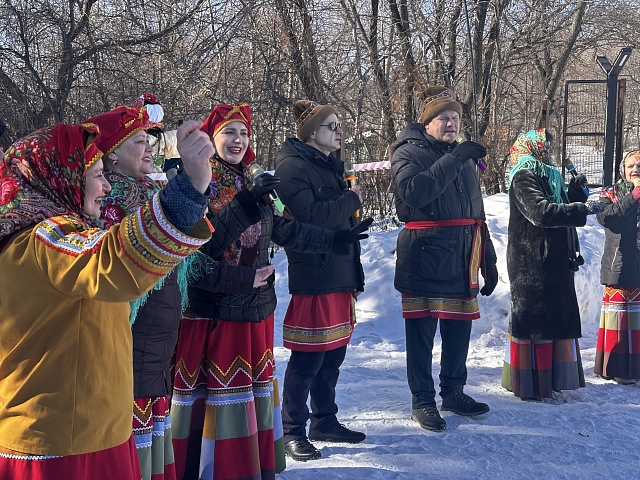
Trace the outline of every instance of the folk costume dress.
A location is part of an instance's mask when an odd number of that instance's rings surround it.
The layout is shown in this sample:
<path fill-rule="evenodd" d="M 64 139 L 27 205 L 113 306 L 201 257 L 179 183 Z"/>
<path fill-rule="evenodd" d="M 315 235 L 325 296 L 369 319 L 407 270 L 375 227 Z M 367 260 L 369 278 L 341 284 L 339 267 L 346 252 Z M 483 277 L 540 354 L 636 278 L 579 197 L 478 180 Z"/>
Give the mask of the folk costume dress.
<path fill-rule="evenodd" d="M 102 156 L 93 143 L 84 149 L 89 136 L 99 132 L 94 125 L 72 125 L 57 124 L 34 133 L 13 145 L 6 153 L 0 165 L 0 292 L 2 307 L 0 311 L 0 477 L 43 480 L 72 479 L 105 479 L 139 480 L 141 475 L 131 431 L 131 406 L 133 402 L 132 345 L 128 303 L 148 290 L 180 261 L 196 250 L 209 239 L 210 233 L 205 221 L 198 222 L 186 236 L 169 221 L 158 193 L 134 214 L 107 231 L 95 227 L 99 221 L 82 213 L 86 170 Z M 203 207 L 191 206 L 192 212 Z M 180 202 L 192 201 L 181 197 Z"/>
<path fill-rule="evenodd" d="M 175 480 L 175 472 L 169 412 L 170 380 L 164 381 L 165 372 L 169 371 L 168 364 L 176 341 L 182 303 L 177 281 L 179 271 L 182 275 L 186 295 L 187 260 L 178 265 L 168 276 L 162 278 L 152 291 L 131 303 L 130 320 L 132 324 L 134 361 L 133 433 L 144 480 Z M 102 206 L 102 217 L 107 227 L 119 223 L 127 216 L 132 214 L 160 190 L 160 185 L 150 179 L 139 180 L 116 172 L 106 171 L 105 177 L 113 187 Z M 135 322 L 141 316 L 141 322 Z"/>
<path fill-rule="evenodd" d="M 210 258 L 205 268 L 209 274 L 200 286 L 212 282 L 202 293 L 217 299 L 214 309 L 207 309 L 205 299 L 196 298 L 183 315 L 176 352 L 175 373 L 171 415 L 178 478 L 223 479 L 249 478 L 270 479 L 285 468 L 279 393 L 273 354 L 275 294 L 272 307 L 265 310 L 269 314 L 262 316 L 255 302 L 253 284 L 255 269 L 268 264 L 268 239 L 260 238 L 266 234 L 270 235 L 271 225 L 265 225 L 274 218 L 264 213 L 273 207 L 263 205 L 263 219 L 246 229 L 220 258 Z M 249 184 L 250 180 L 245 164 L 231 165 L 216 157 L 211 160 L 213 176 L 209 206 L 214 212 L 218 212 Z M 252 321 L 242 321 L 242 312 L 238 318 L 228 318 L 231 311 L 246 310 Z M 273 290 L 272 278 L 267 288 Z M 197 312 L 211 312 L 206 317 Z"/>
<path fill-rule="evenodd" d="M 632 195 L 633 183 L 621 179 L 616 185 L 606 189 L 601 193 L 600 200 L 605 206 L 603 211 L 597 216 L 599 222 L 605 227 L 606 239 L 601 268 L 601 282 L 605 285 L 597 340 L 594 373 L 607 378 L 640 379 L 640 211 L 637 200 Z"/>
<path fill-rule="evenodd" d="M 510 174 L 509 199 L 510 203 L 509 234 L 507 249 L 507 266 L 511 291 L 511 309 L 507 344 L 502 373 L 502 386 L 522 399 L 535 399 L 552 398 L 553 391 L 576 389 L 585 386 L 578 339 L 581 335 L 580 315 L 574 285 L 574 274 L 581 262 L 575 227 L 586 225 L 587 207 L 581 202 L 569 202 L 562 177 L 548 155 L 545 129 L 522 133 L 511 148 L 513 167 Z"/>

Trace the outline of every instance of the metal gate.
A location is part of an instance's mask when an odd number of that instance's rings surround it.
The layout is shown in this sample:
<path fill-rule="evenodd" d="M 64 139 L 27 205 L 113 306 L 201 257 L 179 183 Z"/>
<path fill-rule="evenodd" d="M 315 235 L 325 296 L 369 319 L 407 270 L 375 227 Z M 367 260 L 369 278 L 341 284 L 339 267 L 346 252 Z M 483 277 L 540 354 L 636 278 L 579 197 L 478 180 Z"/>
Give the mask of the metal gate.
<path fill-rule="evenodd" d="M 586 174 L 590 186 L 602 186 L 606 160 L 604 155 L 605 151 L 606 92 L 607 80 L 567 80 L 565 84 L 565 101 L 563 127 L 562 159 L 569 158 L 576 168 L 577 172 Z M 622 112 L 626 80 L 621 78 L 618 82 L 618 90 L 614 158 L 607 160 L 613 164 L 612 169 L 616 178 L 622 154 Z M 564 166 L 562 174 L 566 174 Z"/>

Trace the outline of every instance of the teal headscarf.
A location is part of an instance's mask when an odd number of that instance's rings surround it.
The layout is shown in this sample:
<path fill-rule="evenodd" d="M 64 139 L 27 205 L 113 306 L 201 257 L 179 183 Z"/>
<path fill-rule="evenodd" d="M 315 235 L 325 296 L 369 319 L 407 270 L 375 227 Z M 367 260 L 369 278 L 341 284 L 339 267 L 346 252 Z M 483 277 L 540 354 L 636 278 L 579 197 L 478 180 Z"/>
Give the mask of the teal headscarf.
<path fill-rule="evenodd" d="M 552 159 L 547 144 L 547 134 L 545 129 L 539 129 L 520 134 L 511 148 L 509 153 L 511 161 L 514 165 L 510 171 L 509 178 L 508 188 L 510 188 L 514 177 L 517 172 L 523 169 L 530 170 L 540 177 L 545 178 L 551 188 L 552 196 L 548 200 L 555 203 L 566 203 L 567 200 L 563 178 Z"/>

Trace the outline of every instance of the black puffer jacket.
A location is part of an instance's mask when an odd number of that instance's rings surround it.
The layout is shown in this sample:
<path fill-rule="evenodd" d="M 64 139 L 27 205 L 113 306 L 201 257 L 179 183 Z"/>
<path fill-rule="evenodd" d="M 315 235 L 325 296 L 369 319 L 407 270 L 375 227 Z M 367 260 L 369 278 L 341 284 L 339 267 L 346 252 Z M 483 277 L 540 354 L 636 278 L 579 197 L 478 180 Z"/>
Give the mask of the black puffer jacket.
<path fill-rule="evenodd" d="M 327 254 L 331 251 L 334 234 L 332 231 L 274 216 L 272 205 L 260 204 L 262 222 L 256 257 L 253 266 L 231 266 L 219 257 L 220 252 L 210 248 L 208 242 L 202 250 L 209 258 L 209 263 L 206 267 L 208 273 L 189 289 L 189 304 L 188 312 L 201 317 L 232 321 L 241 321 L 258 322 L 266 318 L 274 312 L 276 305 L 276 298 L 274 286 L 274 274 L 270 277 L 266 285 L 254 289 L 253 285 L 256 269 L 269 264 L 269 245 L 271 241 L 293 251 L 303 251 Z"/>
<path fill-rule="evenodd" d="M 392 149 L 392 175 L 394 186 L 396 210 L 399 219 L 404 222 L 458 219 L 485 219 L 482 196 L 476 174 L 476 167 L 472 160 L 461 162 L 457 155 L 450 153 L 457 144 L 437 141 L 426 133 L 423 124 L 411 124 L 402 131 Z M 418 296 L 433 296 L 449 298 L 466 298 L 478 295 L 478 288 L 470 289 L 469 266 L 474 226 L 446 226 L 435 228 L 416 230 L 403 229 L 398 235 L 396 269 L 394 283 L 396 289 L 402 293 Z M 496 253 L 487 233 L 485 256 L 487 262 L 496 263 Z"/>
<path fill-rule="evenodd" d="M 283 144 L 275 159 L 275 174 L 281 178 L 281 183 L 278 193 L 297 221 L 308 223 L 332 230 L 352 228 L 356 223 L 354 214 L 361 206 L 358 195 L 347 188 L 344 180 L 344 164 L 332 155 L 328 156 L 294 138 L 289 138 Z M 290 248 L 285 248 L 288 260 L 289 286 L 290 293 L 316 295 L 337 292 L 349 292 L 364 291 L 364 275 L 360 259 L 360 244 L 356 243 L 349 247 L 349 253 L 345 255 L 337 255 L 329 252 L 320 254 L 303 253 Z"/>
<path fill-rule="evenodd" d="M 177 332 L 181 316 L 181 297 L 177 281 L 177 276 L 175 270 L 166 278 L 162 289 L 151 291 L 146 302 L 139 311 L 132 329 L 133 341 L 134 397 L 159 397 L 169 394 L 171 390 L 169 368 L 170 358 L 173 353 L 177 339 Z M 252 194 L 247 191 L 236 196 L 232 202 L 217 215 L 209 217 L 214 229 L 211 240 L 207 244 L 212 254 L 219 255 L 247 228 L 260 219 L 260 211 Z"/>
<path fill-rule="evenodd" d="M 604 251 L 602 257 L 600 281 L 604 285 L 622 287 L 640 287 L 640 253 L 637 246 L 638 214 L 639 203 L 633 197 L 631 192 L 614 203 L 606 196 L 601 196 L 600 201 L 606 204 L 605 210 L 597 215 L 598 222 L 605 227 L 605 233 L 606 237 Z"/>
<path fill-rule="evenodd" d="M 577 338 L 581 336 L 580 316 L 574 284 L 574 264 L 578 246 L 574 227 L 586 225 L 587 207 L 582 203 L 550 203 L 551 191 L 547 181 L 528 170 L 521 170 L 515 174 L 509 192 L 510 214 L 508 227 L 507 264 L 511 293 L 510 334 L 519 339 L 545 339 L 549 340 Z"/>

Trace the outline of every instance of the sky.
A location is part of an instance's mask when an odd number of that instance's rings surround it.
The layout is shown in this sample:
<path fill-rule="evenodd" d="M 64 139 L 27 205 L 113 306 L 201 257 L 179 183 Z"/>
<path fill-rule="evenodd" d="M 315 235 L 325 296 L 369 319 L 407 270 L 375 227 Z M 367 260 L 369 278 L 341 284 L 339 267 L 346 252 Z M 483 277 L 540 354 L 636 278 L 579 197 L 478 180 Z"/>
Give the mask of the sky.
<path fill-rule="evenodd" d="M 411 420 L 411 401 L 406 379 L 404 322 L 401 316 L 400 295 L 393 286 L 397 229 L 373 233 L 361 243 L 366 286 L 357 303 L 357 324 L 342 367 L 337 389 L 338 419 L 348 427 L 365 432 L 368 438 L 362 443 L 353 445 L 315 442 L 322 455 L 320 460 L 299 463 L 287 457 L 287 469 L 276 477 L 280 480 L 367 479 L 573 479 L 640 479 L 640 385 L 624 386 L 594 376 L 593 369 L 603 287 L 599 282 L 600 263 L 604 242 L 604 231 L 593 215 L 578 232 L 585 263 L 576 274 L 575 281 L 582 322 L 581 354 L 586 378 L 586 388 L 561 392 L 548 401 L 523 401 L 501 387 L 501 374 L 507 338 L 510 294 L 506 266 L 507 225 L 509 211 L 507 194 L 499 194 L 484 198 L 488 225 L 498 257 L 499 283 L 491 297 L 479 297 L 481 318 L 474 321 L 467 364 L 468 376 L 465 392 L 490 405 L 491 412 L 473 419 L 442 411 L 447 430 L 439 433 L 427 431 Z M 275 314 L 275 354 L 280 389 L 290 352 L 282 346 L 282 321 L 289 301 L 286 254 L 280 251 L 275 257 L 278 304 Z M 438 334 L 434 351 L 434 378 L 437 382 L 441 345 Z"/>

